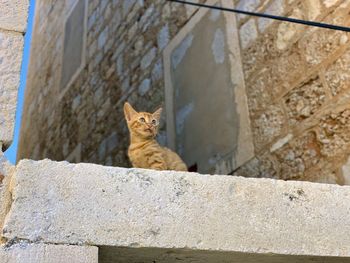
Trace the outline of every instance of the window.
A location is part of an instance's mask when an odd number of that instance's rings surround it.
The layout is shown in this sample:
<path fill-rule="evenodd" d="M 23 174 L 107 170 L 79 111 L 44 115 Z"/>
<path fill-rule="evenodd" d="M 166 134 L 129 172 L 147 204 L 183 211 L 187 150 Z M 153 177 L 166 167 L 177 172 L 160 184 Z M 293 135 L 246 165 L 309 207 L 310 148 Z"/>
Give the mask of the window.
<path fill-rule="evenodd" d="M 167 134 L 169 147 L 179 153 L 189 167 L 196 167 L 200 173 L 221 173 L 228 174 L 248 160 L 253 157 L 253 147 L 244 82 L 235 17 L 231 14 L 202 8 L 198 11 L 188 23 L 171 42 L 164 52 L 165 82 L 166 109 L 167 115 Z M 226 7 L 229 1 L 208 0 L 207 4 L 218 4 L 225 3 Z"/>
<path fill-rule="evenodd" d="M 62 70 L 61 77 L 61 83 L 60 87 L 62 92 L 68 88 L 80 72 L 84 66 L 85 62 L 86 29 L 87 11 L 87 0 L 78 0 L 73 7 L 66 20 L 65 25 L 64 37 L 63 52 Z"/>

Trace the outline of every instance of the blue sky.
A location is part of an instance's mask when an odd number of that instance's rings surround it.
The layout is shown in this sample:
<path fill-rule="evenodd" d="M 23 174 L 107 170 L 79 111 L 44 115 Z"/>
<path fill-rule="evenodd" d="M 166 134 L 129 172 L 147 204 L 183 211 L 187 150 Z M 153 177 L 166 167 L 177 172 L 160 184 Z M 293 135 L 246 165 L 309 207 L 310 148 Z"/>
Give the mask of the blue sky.
<path fill-rule="evenodd" d="M 24 47 L 24 51 L 22 65 L 21 69 L 20 84 L 18 92 L 18 98 L 16 116 L 14 136 L 13 142 L 10 148 L 5 152 L 5 156 L 8 158 L 11 163 L 15 164 L 16 160 L 16 156 L 18 144 L 20 127 L 21 123 L 22 111 L 24 99 L 24 95 L 26 83 L 27 72 L 29 63 L 30 51 L 30 47 L 32 32 L 33 19 L 34 15 L 35 5 L 35 0 L 30 0 L 29 16 L 28 20 L 27 31 L 25 35 Z"/>

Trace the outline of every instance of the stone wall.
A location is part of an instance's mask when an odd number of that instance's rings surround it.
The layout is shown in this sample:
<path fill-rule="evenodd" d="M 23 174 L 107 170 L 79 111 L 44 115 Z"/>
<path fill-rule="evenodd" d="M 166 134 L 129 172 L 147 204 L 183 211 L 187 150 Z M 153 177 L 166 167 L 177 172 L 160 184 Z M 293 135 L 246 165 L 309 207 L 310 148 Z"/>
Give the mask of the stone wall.
<path fill-rule="evenodd" d="M 134 0 L 112 1 L 89 1 L 88 12 L 86 54 L 86 65 L 69 89 L 62 95 L 60 88 L 60 76 L 62 60 L 64 18 L 76 1 L 37 1 L 37 5 L 30 64 L 28 77 L 18 158 L 40 159 L 46 157 L 56 160 L 84 161 L 110 165 L 129 166 L 126 151 L 129 139 L 122 109 L 123 103 L 127 100 L 141 110 L 153 111 L 164 101 L 162 51 L 169 41 L 190 18 L 197 9 L 160 0 L 153 1 Z M 160 137 L 165 138 L 165 123 L 162 122 Z"/>
<path fill-rule="evenodd" d="M 122 105 L 127 100 L 141 110 L 151 111 L 164 102 L 163 56 L 162 51 L 198 10 L 192 7 L 162 1 L 132 0 L 116 1 L 94 0 L 88 2 L 86 53 L 86 64 L 69 88 L 64 93 L 60 87 L 65 18 L 76 1 L 38 1 L 31 57 L 19 152 L 19 158 L 41 159 L 46 157 L 56 160 L 83 161 L 118 166 L 130 166 L 126 154 L 128 143 L 128 134 L 122 111 Z M 234 174 L 245 176 L 305 180 L 344 184 L 349 183 L 348 173 L 349 169 L 348 158 L 350 153 L 349 122 L 350 113 L 347 87 L 350 78 L 346 72 L 350 61 L 349 41 L 346 33 L 238 15 L 237 19 L 240 37 L 241 53 L 254 147 L 255 157 L 239 168 Z M 349 25 L 350 2 L 333 0 L 256 0 L 248 1 L 233 1 L 238 8 L 342 25 Z M 166 142 L 166 127 L 163 119 L 159 138 L 162 143 Z"/>
<path fill-rule="evenodd" d="M 350 184 L 347 164 L 350 152 L 349 123 L 350 110 L 349 105 L 349 74 L 350 52 L 348 34 L 343 32 L 308 27 L 258 18 L 240 17 L 240 26 L 242 61 L 244 69 L 249 108 L 253 132 L 256 157 L 238 170 L 236 175 L 290 179 L 298 179 L 322 182 L 346 184 Z M 347 26 L 349 25 L 350 1 L 282 1 L 276 0 L 268 3 L 256 1 L 242 1 L 241 8 L 264 10 L 268 13 Z"/>

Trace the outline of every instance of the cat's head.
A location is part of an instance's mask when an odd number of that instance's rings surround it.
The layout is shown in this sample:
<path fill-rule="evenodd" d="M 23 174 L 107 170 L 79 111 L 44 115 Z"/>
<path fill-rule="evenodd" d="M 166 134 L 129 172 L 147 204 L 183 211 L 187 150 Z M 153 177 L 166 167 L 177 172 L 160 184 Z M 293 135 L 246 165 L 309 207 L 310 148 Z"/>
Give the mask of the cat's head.
<path fill-rule="evenodd" d="M 153 113 L 143 112 L 137 112 L 127 101 L 124 105 L 124 113 L 130 133 L 131 133 L 145 139 L 153 138 L 157 135 L 162 109 L 161 107 Z"/>

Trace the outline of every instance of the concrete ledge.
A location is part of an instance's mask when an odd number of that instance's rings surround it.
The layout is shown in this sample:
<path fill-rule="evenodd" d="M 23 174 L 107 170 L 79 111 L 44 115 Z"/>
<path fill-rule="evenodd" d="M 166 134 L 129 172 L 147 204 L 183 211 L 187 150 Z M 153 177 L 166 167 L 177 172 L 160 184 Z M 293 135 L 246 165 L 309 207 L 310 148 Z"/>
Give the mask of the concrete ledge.
<path fill-rule="evenodd" d="M 32 241 L 40 240 L 46 243 L 75 244 L 85 244 L 101 246 L 101 256 L 107 263 L 110 255 L 124 255 L 125 260 L 120 262 L 135 262 L 131 258 L 145 258 L 145 254 L 158 259 L 180 256 L 186 258 L 197 259 L 201 262 L 226 262 L 218 259 L 226 259 L 231 262 L 284 262 L 315 262 L 312 260 L 326 260 L 321 257 L 340 257 L 331 259 L 326 262 L 350 262 L 350 201 L 350 187 L 302 182 L 288 182 L 266 179 L 253 179 L 225 176 L 213 176 L 184 173 L 106 167 L 90 164 L 69 164 L 65 162 L 39 161 L 24 160 L 18 165 L 15 179 L 14 200 L 4 228 L 4 236 L 10 240 L 22 239 Z M 212 260 L 201 261 L 204 256 Z"/>
<path fill-rule="evenodd" d="M 28 14 L 29 0 L 1 0 L 0 3 L 0 29 L 3 29 L 11 31 L 24 32 L 26 31 L 26 29 Z"/>
<path fill-rule="evenodd" d="M 98 248 L 96 247 L 79 246 L 57 245 L 36 244 L 20 243 L 9 247 L 4 246 L 0 246 L 0 262 L 3 263 L 98 263 Z"/>

